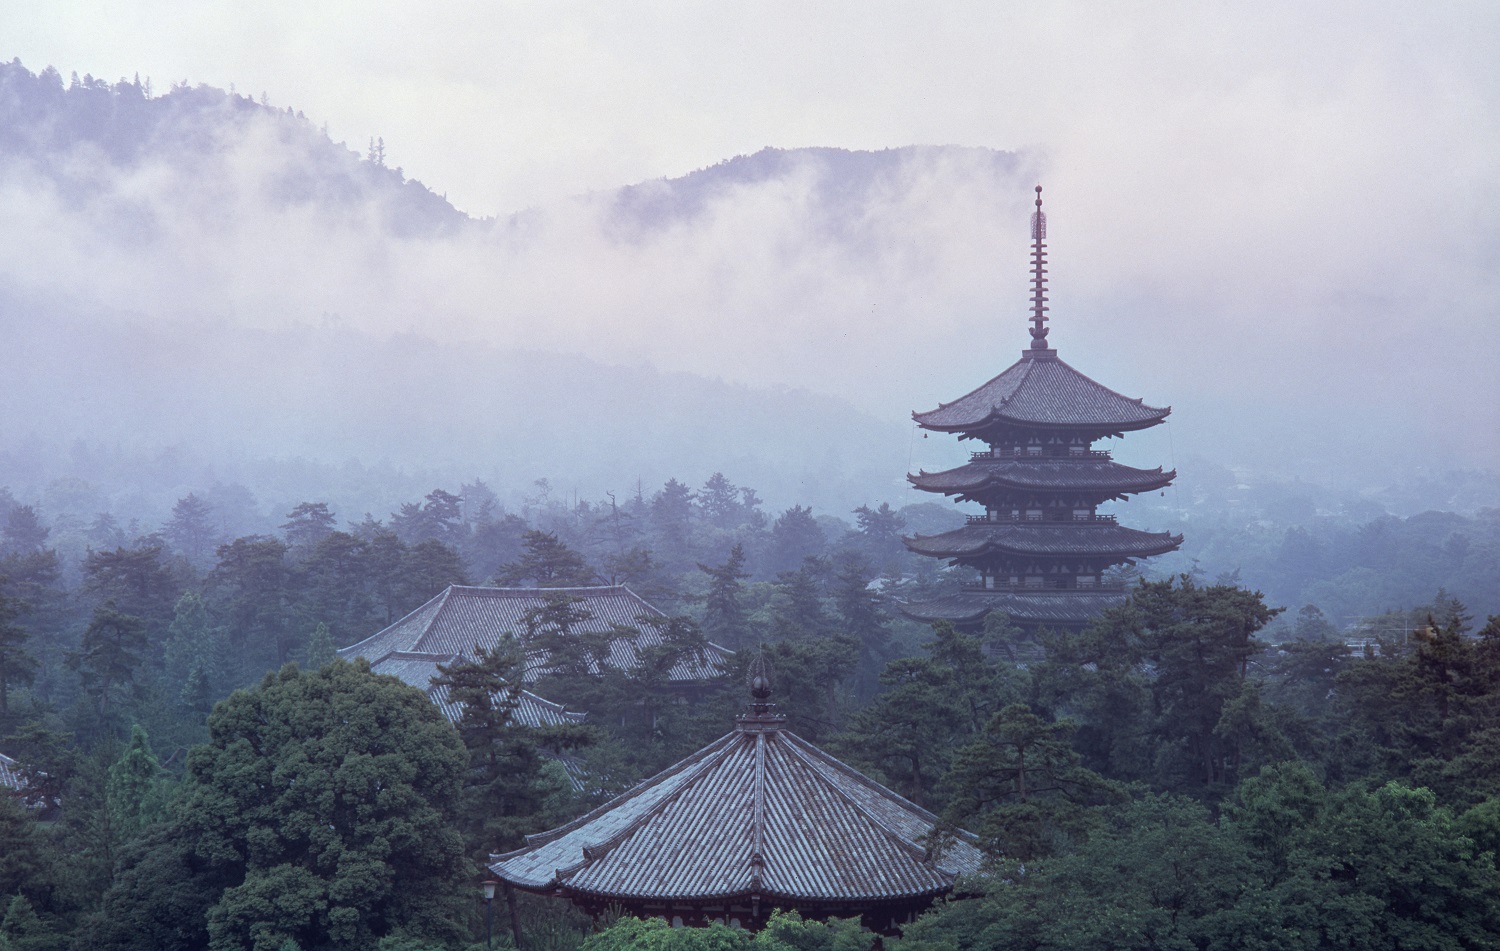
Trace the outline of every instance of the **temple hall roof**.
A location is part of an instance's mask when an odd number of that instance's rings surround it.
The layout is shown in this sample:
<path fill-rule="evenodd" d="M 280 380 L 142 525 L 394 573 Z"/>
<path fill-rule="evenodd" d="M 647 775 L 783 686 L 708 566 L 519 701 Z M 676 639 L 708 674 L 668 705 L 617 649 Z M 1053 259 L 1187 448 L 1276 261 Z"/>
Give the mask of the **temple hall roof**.
<path fill-rule="evenodd" d="M 0 754 L 0 787 L 19 793 L 25 788 L 26 784 L 21 772 L 20 764 L 10 757 Z"/>
<path fill-rule="evenodd" d="M 1002 489 L 1104 493 L 1111 497 L 1154 490 L 1169 485 L 1176 475 L 1174 471 L 1136 469 L 1102 458 L 1069 459 L 1053 458 L 1000 457 L 977 459 L 964 466 L 937 473 L 922 471 L 907 478 L 916 488 L 945 494 L 969 496 L 986 489 Z"/>
<path fill-rule="evenodd" d="M 610 802 L 557 829 L 529 837 L 526 848 L 491 858 L 495 876 L 525 890 L 563 894 L 576 900 L 633 903 L 757 900 L 773 905 L 850 905 L 929 898 L 949 891 L 958 875 L 978 872 L 982 857 L 966 833 L 930 852 L 925 839 L 939 820 L 934 816 L 782 728 L 782 717 L 742 716 L 736 730 Z"/>
<path fill-rule="evenodd" d="M 461 655 L 472 658 L 475 647 L 494 648 L 505 635 L 514 636 L 528 652 L 528 668 L 534 671 L 545 667 L 545 657 L 526 646 L 526 621 L 528 614 L 548 606 L 549 600 L 566 599 L 589 615 L 571 628 L 578 633 L 614 633 L 605 666 L 628 670 L 638 665 L 642 651 L 663 644 L 661 633 L 647 621 L 666 619 L 663 613 L 622 585 L 561 588 L 492 588 L 454 585 L 385 629 L 338 652 L 340 657 L 378 659 L 397 652 L 450 656 Z M 711 642 L 701 656 L 688 656 L 679 661 L 668 674 L 672 682 L 687 684 L 713 680 L 722 676 L 722 662 L 733 655 L 729 650 Z M 627 633 L 618 633 L 620 627 L 635 629 Z"/>
<path fill-rule="evenodd" d="M 958 623 L 975 623 L 992 611 L 1003 611 L 1014 623 L 1025 626 L 1076 626 L 1087 622 L 1108 608 L 1123 603 L 1129 595 L 1124 591 L 987 591 L 971 589 L 930 601 L 901 606 L 902 612 L 913 619 L 926 622 L 946 620 Z"/>
<path fill-rule="evenodd" d="M 993 379 L 955 401 L 924 413 L 913 413 L 913 418 L 924 428 L 952 432 L 966 432 L 1006 423 L 1028 427 L 1072 427 L 1119 432 L 1150 427 L 1170 414 L 1170 408 L 1154 408 L 1102 386 L 1056 357 L 1055 350 L 1025 351 L 1020 360 Z"/>
<path fill-rule="evenodd" d="M 393 651 L 370 663 L 374 673 L 391 675 L 414 687 L 424 690 L 450 720 L 457 722 L 461 715 L 460 705 L 449 700 L 446 687 L 432 685 L 431 680 L 438 675 L 437 666 L 451 664 L 461 659 L 460 654 L 439 654 L 403 651 Z M 511 718 L 517 723 L 535 728 L 582 723 L 586 717 L 584 713 L 567 711 L 564 706 L 545 699 L 529 691 L 523 690 Z"/>
<path fill-rule="evenodd" d="M 1109 521 L 1073 522 L 998 522 L 974 522 L 952 531 L 930 536 L 919 535 L 905 539 L 906 546 L 914 552 L 935 557 L 965 557 L 989 553 L 1054 557 L 1072 555 L 1115 557 L 1122 558 L 1145 557 L 1173 551 L 1182 543 L 1183 537 L 1169 532 L 1155 533 L 1128 528 Z"/>

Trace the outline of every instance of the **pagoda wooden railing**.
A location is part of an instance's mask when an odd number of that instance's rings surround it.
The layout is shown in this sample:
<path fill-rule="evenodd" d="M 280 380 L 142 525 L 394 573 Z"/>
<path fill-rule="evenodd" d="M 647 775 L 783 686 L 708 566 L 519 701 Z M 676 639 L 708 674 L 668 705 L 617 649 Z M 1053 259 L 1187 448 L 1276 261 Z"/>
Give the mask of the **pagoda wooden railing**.
<path fill-rule="evenodd" d="M 1108 460 L 1112 458 L 1110 451 L 1090 450 L 1078 452 L 1055 452 L 1029 453 L 1022 449 L 1012 449 L 1010 450 L 997 450 L 971 451 L 970 455 L 971 461 L 994 459 L 1037 459 L 1050 461 L 1063 460 Z"/>
<path fill-rule="evenodd" d="M 1088 516 L 1073 516 L 1049 518 L 1042 516 L 1022 516 L 1016 517 L 1006 516 L 970 515 L 966 516 L 966 523 L 971 524 L 1030 524 L 1043 523 L 1052 524 L 1117 523 L 1117 517 L 1113 515 L 1096 514 Z"/>

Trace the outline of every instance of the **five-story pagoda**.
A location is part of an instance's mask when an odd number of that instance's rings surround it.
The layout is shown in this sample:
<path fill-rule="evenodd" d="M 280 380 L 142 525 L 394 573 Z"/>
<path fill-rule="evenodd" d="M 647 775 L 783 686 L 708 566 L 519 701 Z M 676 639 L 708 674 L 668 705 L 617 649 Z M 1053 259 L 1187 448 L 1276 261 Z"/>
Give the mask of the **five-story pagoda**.
<path fill-rule="evenodd" d="M 952 596 L 904 607 L 907 614 L 919 620 L 945 619 L 961 624 L 978 624 L 992 611 L 1002 611 L 1019 627 L 1075 628 L 1126 596 L 1122 585 L 1109 583 L 1107 569 L 1179 548 L 1183 536 L 1133 530 L 1096 511 L 1100 503 L 1169 486 L 1176 471 L 1135 469 L 1112 461 L 1109 452 L 1093 449 L 1094 441 L 1161 424 L 1171 409 L 1150 407 L 1106 388 L 1064 363 L 1047 343 L 1046 222 L 1038 185 L 1035 212 L 1032 216 L 1032 341 L 1017 363 L 967 395 L 913 417 L 923 429 L 983 441 L 989 449 L 972 453 L 969 464 L 948 471 L 907 476 L 916 488 L 979 503 L 985 509 L 956 531 L 905 539 L 910 550 L 977 570 L 980 579 Z"/>

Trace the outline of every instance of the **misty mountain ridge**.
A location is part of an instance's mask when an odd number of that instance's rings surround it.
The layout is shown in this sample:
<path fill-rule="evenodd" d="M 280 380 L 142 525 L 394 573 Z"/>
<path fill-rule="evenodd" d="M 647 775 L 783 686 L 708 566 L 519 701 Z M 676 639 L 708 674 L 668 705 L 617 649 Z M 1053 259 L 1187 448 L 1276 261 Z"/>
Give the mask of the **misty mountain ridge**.
<path fill-rule="evenodd" d="M 302 115 L 210 87 L 179 84 L 154 97 L 146 84 L 32 74 L 16 62 L 0 67 L 0 199 L 15 216 L 14 241 L 0 260 L 0 307 L 11 343 L 1 361 L 10 391 L 1 424 L 0 483 L 37 498 L 58 475 L 39 460 L 85 474 L 77 459 L 115 459 L 118 479 L 132 478 L 132 459 L 164 458 L 163 485 L 96 487 L 146 517 L 207 481 L 246 481 L 232 469 L 276 474 L 266 497 L 313 497 L 329 473 L 354 473 L 338 492 L 339 511 L 383 513 L 436 485 L 484 477 L 500 491 L 522 491 L 537 477 L 593 497 L 677 478 L 695 486 L 718 470 L 782 507 L 800 501 L 837 514 L 863 503 L 923 501 L 904 484 L 905 472 L 951 466 L 966 454 L 953 440 L 914 438 L 906 412 L 952 398 L 1001 369 L 1024 341 L 1019 306 L 996 327 L 995 302 L 1016 275 L 997 276 L 992 248 L 1011 245 L 1024 272 L 1024 234 L 1011 233 L 1028 210 L 1037 157 L 982 148 L 916 146 L 878 151 L 769 148 L 697 171 L 490 219 L 470 218 L 423 184 L 331 140 Z M 1117 333 L 1079 364 L 1107 384 L 1163 402 L 1181 402 L 1149 368 L 1162 363 L 1151 339 Z M 1484 473 L 1429 495 L 1404 488 L 1414 477 L 1367 470 L 1360 485 L 1330 492 L 1333 500 L 1362 496 L 1400 513 L 1447 505 L 1482 508 L 1495 480 Z M 1215 488 L 1193 505 L 1144 504 L 1132 521 L 1155 529 L 1240 490 Z M 1088 332 L 1071 315 L 1062 338 L 1072 359 Z M 1280 487 L 1287 475 L 1268 471 L 1238 481 Z M 1149 443 L 1135 465 L 1172 462 Z M 1445 488 L 1435 469 L 1417 474 L 1429 488 Z"/>

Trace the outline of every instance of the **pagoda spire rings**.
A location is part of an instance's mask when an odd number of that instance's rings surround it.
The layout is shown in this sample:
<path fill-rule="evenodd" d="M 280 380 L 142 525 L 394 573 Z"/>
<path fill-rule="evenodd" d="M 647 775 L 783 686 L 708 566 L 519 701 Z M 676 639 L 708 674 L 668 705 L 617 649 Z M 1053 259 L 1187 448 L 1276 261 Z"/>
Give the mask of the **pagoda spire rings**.
<path fill-rule="evenodd" d="M 1035 186 L 1037 197 L 1035 201 L 1036 210 L 1031 217 L 1033 298 L 1030 334 L 1032 338 L 1031 351 L 1045 351 L 1049 349 L 1046 338 L 1048 333 L 1047 320 L 1046 271 L 1046 216 L 1042 209 L 1042 186 Z"/>

